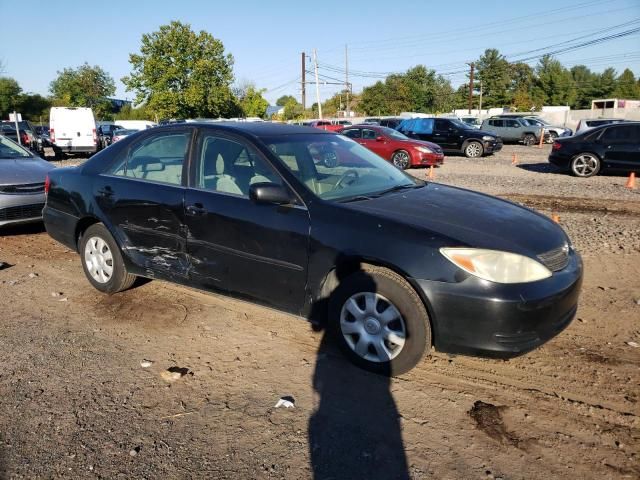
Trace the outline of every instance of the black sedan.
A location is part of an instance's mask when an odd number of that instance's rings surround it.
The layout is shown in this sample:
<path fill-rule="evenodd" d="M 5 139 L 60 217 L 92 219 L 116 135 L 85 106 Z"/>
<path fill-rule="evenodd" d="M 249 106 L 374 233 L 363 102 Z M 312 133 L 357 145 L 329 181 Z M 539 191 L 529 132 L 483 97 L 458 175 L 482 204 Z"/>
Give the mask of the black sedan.
<path fill-rule="evenodd" d="M 626 123 L 610 124 L 594 128 L 572 137 L 562 138 L 555 141 L 549 158 L 549 162 L 565 170 L 569 171 L 575 176 L 585 178 L 593 176 L 604 170 L 624 172 L 640 172 L 640 122 L 630 122 Z"/>
<path fill-rule="evenodd" d="M 132 286 L 136 276 L 162 279 L 249 299 L 326 324 L 349 357 L 361 366 L 379 372 L 397 374 L 411 369 L 432 346 L 442 351 L 510 357 L 531 350 L 567 327 L 576 311 L 582 276 L 582 263 L 563 230 L 548 218 L 515 204 L 470 191 L 422 181 L 407 175 L 365 148 L 343 136 L 311 128 L 260 123 L 206 124 L 191 123 L 166 126 L 136 133 L 94 156 L 82 166 L 51 171 L 44 220 L 49 235 L 80 253 L 85 274 L 96 289 L 111 294 Z M 341 162 L 316 162 L 317 151 L 340 158 Z"/>

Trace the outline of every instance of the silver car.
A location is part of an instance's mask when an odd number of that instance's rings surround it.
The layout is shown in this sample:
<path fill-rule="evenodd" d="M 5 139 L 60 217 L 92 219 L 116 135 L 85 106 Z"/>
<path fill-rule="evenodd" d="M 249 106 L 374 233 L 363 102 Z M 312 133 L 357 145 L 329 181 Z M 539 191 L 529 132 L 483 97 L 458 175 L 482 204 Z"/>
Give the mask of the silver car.
<path fill-rule="evenodd" d="M 24 223 L 42 221 L 42 211 L 45 201 L 45 179 L 48 172 L 54 168 L 51 164 L 9 139 L 0 134 L 0 227 L 10 224 Z"/>

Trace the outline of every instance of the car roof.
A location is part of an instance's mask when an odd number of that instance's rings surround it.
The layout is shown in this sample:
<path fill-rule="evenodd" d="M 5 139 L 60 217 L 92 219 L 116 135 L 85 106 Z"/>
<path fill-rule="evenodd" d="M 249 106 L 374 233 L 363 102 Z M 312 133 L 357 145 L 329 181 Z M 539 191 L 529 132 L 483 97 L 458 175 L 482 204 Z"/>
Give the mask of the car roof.
<path fill-rule="evenodd" d="M 257 137 L 298 134 L 330 134 L 335 133 L 310 127 L 286 124 L 263 122 L 195 122 L 187 124 L 189 126 L 204 127 L 234 132 L 250 134 Z M 185 122 L 176 124 L 164 125 L 157 128 L 169 129 L 173 128 L 180 129 L 185 127 Z"/>

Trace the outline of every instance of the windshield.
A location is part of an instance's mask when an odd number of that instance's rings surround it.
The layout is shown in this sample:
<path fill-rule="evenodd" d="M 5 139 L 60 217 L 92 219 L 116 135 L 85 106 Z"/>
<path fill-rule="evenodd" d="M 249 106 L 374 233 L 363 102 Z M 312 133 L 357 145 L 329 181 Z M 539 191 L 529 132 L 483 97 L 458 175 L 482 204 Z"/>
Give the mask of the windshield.
<path fill-rule="evenodd" d="M 525 119 L 528 120 L 530 124 L 535 125 L 541 126 L 550 125 L 548 122 L 540 118 L 529 118 Z"/>
<path fill-rule="evenodd" d="M 472 129 L 472 127 L 461 121 L 456 118 L 449 118 L 448 120 L 455 125 L 460 128 L 467 129 Z"/>
<path fill-rule="evenodd" d="M 28 158 L 31 158 L 32 156 L 28 151 L 20 146 L 14 142 L 0 135 L 0 159 Z"/>
<path fill-rule="evenodd" d="M 340 135 L 327 134 L 329 135 L 293 135 L 270 137 L 261 139 L 281 161 L 313 194 L 325 200 L 340 201 L 380 194 L 391 189 L 421 186 L 423 182 L 405 174 L 375 154 L 350 139 Z"/>
<path fill-rule="evenodd" d="M 380 127 L 381 131 L 388 136 L 395 139 L 402 140 L 408 140 L 409 138 L 405 135 L 394 129 L 386 127 Z"/>

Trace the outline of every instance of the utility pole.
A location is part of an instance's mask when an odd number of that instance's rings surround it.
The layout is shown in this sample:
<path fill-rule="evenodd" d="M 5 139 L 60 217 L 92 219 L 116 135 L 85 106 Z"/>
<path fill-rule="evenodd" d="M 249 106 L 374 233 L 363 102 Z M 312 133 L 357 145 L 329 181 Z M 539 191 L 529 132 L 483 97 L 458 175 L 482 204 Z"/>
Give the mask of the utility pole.
<path fill-rule="evenodd" d="M 306 110 L 306 80 L 305 76 L 306 72 L 306 63 L 305 52 L 301 52 L 301 96 L 303 111 Z"/>
<path fill-rule="evenodd" d="M 480 87 L 479 106 L 479 111 L 478 116 L 480 117 L 482 114 L 482 100 L 483 90 L 482 79 L 480 82 Z"/>
<path fill-rule="evenodd" d="M 346 43 L 345 45 L 345 76 L 346 98 L 346 117 L 350 119 L 350 101 L 349 97 L 350 91 L 349 81 L 348 56 L 348 51 Z"/>
<path fill-rule="evenodd" d="M 473 62 L 469 64 L 470 66 L 470 73 L 469 94 L 468 113 L 471 114 L 472 105 L 473 97 L 474 75 L 474 71 L 475 65 Z"/>
<path fill-rule="evenodd" d="M 319 119 L 322 119 L 322 109 L 320 100 L 319 89 L 318 67 L 317 56 L 317 52 L 315 48 L 313 51 L 314 62 L 315 72 L 316 94 L 318 109 Z"/>

